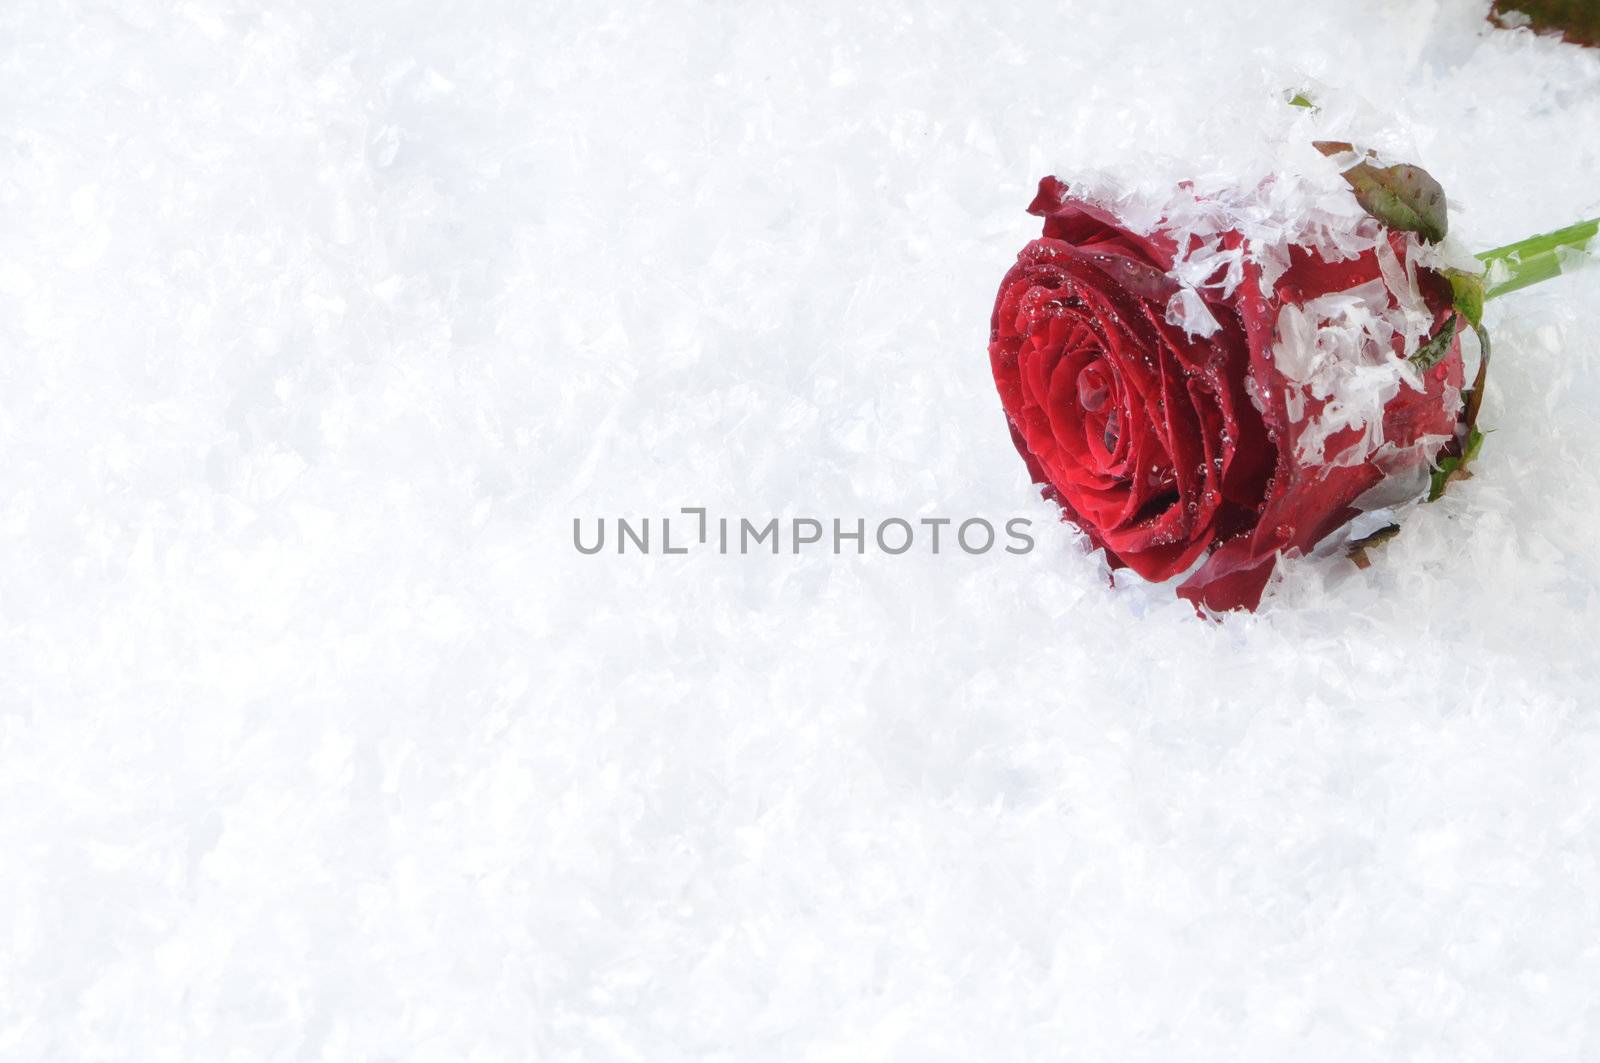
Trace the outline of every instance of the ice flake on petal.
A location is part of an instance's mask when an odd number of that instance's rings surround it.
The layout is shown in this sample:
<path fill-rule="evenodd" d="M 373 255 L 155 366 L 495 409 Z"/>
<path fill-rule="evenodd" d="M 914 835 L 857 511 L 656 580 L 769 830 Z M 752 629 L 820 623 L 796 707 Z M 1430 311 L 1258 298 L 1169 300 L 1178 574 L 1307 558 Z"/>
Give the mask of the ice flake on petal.
<path fill-rule="evenodd" d="M 1168 323 L 1182 327 L 1190 335 L 1210 338 L 1219 328 L 1219 323 L 1205 301 L 1194 288 L 1183 286 L 1168 299 L 1165 311 L 1165 319 Z"/>
<path fill-rule="evenodd" d="M 1286 305 L 1280 314 L 1273 358 L 1286 381 L 1304 386 L 1304 397 L 1319 401 L 1309 415 L 1298 388 L 1290 389 L 1290 417 L 1299 423 L 1295 458 L 1305 464 L 1358 465 L 1384 445 L 1382 426 L 1385 407 L 1398 392 L 1402 380 L 1408 380 L 1407 367 L 1394 354 L 1392 346 L 1396 330 L 1386 284 L 1374 281 L 1311 300 L 1302 306 Z M 1326 450 L 1330 438 L 1353 428 L 1361 434 L 1331 455 Z"/>

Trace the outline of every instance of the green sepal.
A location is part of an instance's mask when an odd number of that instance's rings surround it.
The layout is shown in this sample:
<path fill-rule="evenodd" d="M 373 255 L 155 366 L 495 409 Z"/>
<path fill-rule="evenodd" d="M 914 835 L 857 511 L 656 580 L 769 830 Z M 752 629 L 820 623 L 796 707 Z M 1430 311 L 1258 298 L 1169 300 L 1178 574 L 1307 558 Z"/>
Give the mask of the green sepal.
<path fill-rule="evenodd" d="M 1456 314 L 1452 314 L 1433 336 L 1421 344 L 1413 355 L 1409 358 L 1409 362 L 1421 371 L 1426 371 L 1438 363 L 1448 351 L 1455 336 L 1458 318 Z"/>
<path fill-rule="evenodd" d="M 1466 393 L 1464 422 L 1470 432 L 1476 432 L 1476 422 L 1481 405 L 1491 349 L 1489 333 L 1480 326 L 1475 329 L 1480 345 L 1480 358 L 1479 367 L 1473 383 Z"/>
<path fill-rule="evenodd" d="M 1444 272 L 1452 287 L 1454 307 L 1475 331 L 1480 347 L 1479 367 L 1473 382 L 1464 392 L 1464 408 L 1462 417 L 1465 445 L 1461 456 L 1446 459 L 1434 474 L 1429 501 L 1435 500 L 1441 495 L 1449 479 L 1467 475 L 1467 466 L 1478 454 L 1485 436 L 1476 428 L 1490 357 L 1490 336 L 1482 322 L 1486 285 L 1485 275 L 1451 269 Z"/>
<path fill-rule="evenodd" d="M 1485 435 L 1474 427 L 1469 430 L 1462 454 L 1448 457 L 1442 460 L 1432 474 L 1429 494 L 1427 501 L 1433 502 L 1442 496 L 1448 483 L 1453 479 L 1462 478 L 1468 475 L 1467 465 L 1479 455 Z"/>
<path fill-rule="evenodd" d="M 1411 164 L 1398 164 L 1379 167 L 1368 161 L 1361 161 L 1343 172 L 1343 177 L 1353 190 L 1359 204 L 1372 216 L 1393 230 L 1413 232 L 1430 243 L 1445 239 L 1448 229 L 1447 205 L 1442 185 L 1422 168 Z M 1312 145 L 1328 157 L 1357 150 L 1349 142 L 1317 141 Z M 1375 158 L 1372 152 L 1365 152 L 1365 159 Z"/>
<path fill-rule="evenodd" d="M 1472 328 L 1482 330 L 1482 316 L 1485 299 L 1485 284 L 1483 274 L 1451 269 L 1444 272 L 1452 287 L 1454 307 L 1466 318 Z"/>
<path fill-rule="evenodd" d="M 1368 535 L 1349 544 L 1347 555 L 1359 568 L 1364 569 L 1371 564 L 1366 552 L 1369 548 L 1383 544 L 1397 536 L 1401 529 L 1399 524 L 1389 524 Z"/>

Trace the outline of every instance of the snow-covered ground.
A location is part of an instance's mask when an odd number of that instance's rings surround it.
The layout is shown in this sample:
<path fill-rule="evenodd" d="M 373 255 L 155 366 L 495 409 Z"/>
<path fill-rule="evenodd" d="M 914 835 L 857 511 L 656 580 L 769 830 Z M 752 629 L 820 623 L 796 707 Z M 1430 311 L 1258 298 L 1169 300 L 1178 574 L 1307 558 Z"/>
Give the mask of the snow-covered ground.
<path fill-rule="evenodd" d="M 1165 588 L 1111 587 L 1031 489 L 1003 425 L 984 350 L 995 285 L 1037 222 L 1022 213 L 1039 175 L 1099 169 L 1126 179 L 1241 167 L 1267 141 L 1335 120 L 1408 145 L 1451 193 L 1455 232 L 1474 250 L 1600 213 L 1600 55 L 1483 24 L 1484 0 L 874 4 L 298 3 L 9 0 L 0 10 L 0 1060 L 1263 1060 L 1580 1060 L 1600 1052 L 1600 272 L 1564 278 L 1491 307 L 1497 349 L 1479 475 L 1419 512 L 1370 569 L 1299 565 L 1259 615 L 1203 624 Z M 1029 554 L 579 555 L 572 519 L 670 516 L 686 505 L 737 518 L 1031 517 L 1039 547 Z M 1321 85 L 1326 111 L 1286 117 L 1281 88 Z"/>

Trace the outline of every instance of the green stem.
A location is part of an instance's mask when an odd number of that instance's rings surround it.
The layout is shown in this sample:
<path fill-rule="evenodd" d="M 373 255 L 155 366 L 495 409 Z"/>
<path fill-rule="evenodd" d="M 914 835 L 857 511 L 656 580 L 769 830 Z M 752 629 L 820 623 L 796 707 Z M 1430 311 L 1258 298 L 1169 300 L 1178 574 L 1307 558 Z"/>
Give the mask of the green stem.
<path fill-rule="evenodd" d="M 1491 299 L 1560 275 L 1564 259 L 1569 258 L 1574 251 L 1583 252 L 1600 231 L 1600 219 L 1592 219 L 1549 233 L 1535 236 L 1476 255 L 1487 267 L 1485 299 Z"/>

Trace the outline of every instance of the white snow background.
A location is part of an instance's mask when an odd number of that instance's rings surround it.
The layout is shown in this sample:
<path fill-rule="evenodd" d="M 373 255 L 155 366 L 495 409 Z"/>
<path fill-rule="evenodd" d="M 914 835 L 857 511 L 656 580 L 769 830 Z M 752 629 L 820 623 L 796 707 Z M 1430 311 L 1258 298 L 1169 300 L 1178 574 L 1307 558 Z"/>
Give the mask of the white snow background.
<path fill-rule="evenodd" d="M 998 279 L 1039 223 L 1023 213 L 1041 174 L 1225 172 L 1275 138 L 1363 122 L 1409 144 L 1452 195 L 1454 232 L 1475 251 L 1600 212 L 1600 54 L 1483 24 L 1484 0 L 866 4 L 186 3 L 7 0 L 0 21 L 0 1060 L 993 1060 L 1572 1060 L 1600 1058 L 1600 272 L 1563 278 L 1491 306 L 1496 347 L 1478 475 L 1417 512 L 1371 567 L 1299 565 L 1259 615 L 1202 623 L 1165 588 L 1116 587 L 1034 492 L 1007 435 L 984 349 Z M 1040 544 L 1032 555 L 579 556 L 572 518 L 671 515 L 682 505 L 753 517 L 1031 516 Z M 1285 116 L 1279 91 L 1308 77 L 1331 94 L 1322 117 Z"/>

